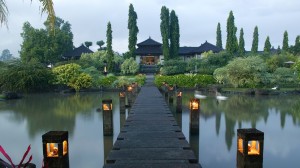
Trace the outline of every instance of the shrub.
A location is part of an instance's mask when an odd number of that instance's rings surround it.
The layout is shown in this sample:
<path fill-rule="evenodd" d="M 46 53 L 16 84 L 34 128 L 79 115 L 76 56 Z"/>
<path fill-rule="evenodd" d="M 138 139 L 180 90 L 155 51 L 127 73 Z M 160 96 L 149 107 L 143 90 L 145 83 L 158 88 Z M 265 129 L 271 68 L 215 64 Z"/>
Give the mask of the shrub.
<path fill-rule="evenodd" d="M 43 91 L 49 89 L 51 85 L 50 81 L 53 79 L 53 75 L 50 70 L 41 64 L 36 62 L 32 62 L 24 63 L 18 60 L 16 60 L 3 65 L 0 69 L 0 86 L 2 90 L 11 91 L 19 91 L 28 92 Z"/>
<path fill-rule="evenodd" d="M 117 80 L 117 77 L 112 75 L 108 75 L 108 76 L 100 78 L 99 81 L 99 85 L 101 86 L 108 87 L 112 87 L 114 82 Z"/>
<path fill-rule="evenodd" d="M 194 87 L 195 85 L 206 86 L 210 84 L 214 84 L 215 82 L 215 81 L 212 75 L 199 75 L 187 74 L 189 75 L 179 74 L 181 75 L 167 76 L 163 76 L 159 75 L 155 76 L 155 85 L 159 87 L 162 86 L 162 83 L 165 82 L 171 85 L 176 85 L 180 87 L 186 87 L 191 88 L 189 87 Z"/>
<path fill-rule="evenodd" d="M 162 75 L 170 75 L 181 74 L 185 72 L 186 70 L 187 63 L 185 61 L 179 60 L 167 60 L 169 61 L 164 61 L 164 65 L 161 69 L 161 71 L 160 69 Z"/>
<path fill-rule="evenodd" d="M 277 68 L 273 74 L 274 80 L 273 84 L 279 84 L 281 86 L 287 86 L 295 84 L 298 82 L 297 77 L 294 73 L 294 72 L 292 69 L 288 68 L 280 67 L 282 68 Z"/>
<path fill-rule="evenodd" d="M 133 58 L 128 58 L 130 59 L 126 59 L 121 65 L 121 70 L 122 74 L 126 75 L 131 74 L 136 74 L 139 70 L 139 66 Z"/>

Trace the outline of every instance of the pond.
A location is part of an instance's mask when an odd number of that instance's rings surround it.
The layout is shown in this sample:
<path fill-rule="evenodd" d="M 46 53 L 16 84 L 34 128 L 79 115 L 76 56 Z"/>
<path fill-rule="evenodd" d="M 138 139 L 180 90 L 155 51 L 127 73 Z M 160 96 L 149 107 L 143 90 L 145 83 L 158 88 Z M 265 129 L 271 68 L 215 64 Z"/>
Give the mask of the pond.
<path fill-rule="evenodd" d="M 51 130 L 65 130 L 69 131 L 69 155 L 70 167 L 74 168 L 87 167 L 100 167 L 104 164 L 104 160 L 111 148 L 119 133 L 121 126 L 124 122 L 128 112 L 124 114 L 119 112 L 119 93 L 111 93 L 103 92 L 101 93 L 85 93 L 65 95 L 52 93 L 27 95 L 23 98 L 18 100 L 0 101 L 0 145 L 4 147 L 15 163 L 19 162 L 28 145 L 31 144 L 33 159 L 33 163 L 40 167 L 43 159 L 42 142 L 42 135 Z M 176 118 L 181 124 L 183 132 L 199 159 L 203 168 L 214 168 L 218 167 L 227 168 L 231 168 L 236 167 L 237 134 L 236 130 L 239 128 L 249 128 L 254 127 L 264 132 L 264 159 L 263 163 L 264 167 L 294 167 L 300 165 L 299 155 L 300 147 L 300 96 L 293 95 L 271 96 L 264 96 L 256 97 L 250 96 L 230 95 L 226 101 L 217 102 L 214 96 L 209 96 L 205 99 L 201 100 L 200 111 L 200 121 L 199 136 L 189 135 L 189 112 L 188 107 L 189 99 L 193 97 L 193 93 L 189 93 L 183 92 L 183 113 L 175 113 L 174 108 L 175 104 L 170 106 Z M 96 112 L 101 105 L 103 99 L 113 99 L 113 122 L 114 132 L 113 136 L 103 136 L 103 123 L 102 112 Z"/>

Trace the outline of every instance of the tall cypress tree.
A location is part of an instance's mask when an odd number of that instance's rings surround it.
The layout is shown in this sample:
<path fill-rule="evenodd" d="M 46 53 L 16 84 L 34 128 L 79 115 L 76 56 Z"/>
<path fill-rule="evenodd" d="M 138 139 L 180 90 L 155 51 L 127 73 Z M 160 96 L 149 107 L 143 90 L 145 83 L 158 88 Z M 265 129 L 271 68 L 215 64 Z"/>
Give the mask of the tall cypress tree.
<path fill-rule="evenodd" d="M 216 46 L 220 48 L 224 48 L 222 46 L 222 39 L 221 26 L 219 22 L 217 26 L 216 37 Z"/>
<path fill-rule="evenodd" d="M 244 35 L 243 28 L 240 29 L 240 34 L 238 47 L 238 51 L 241 57 L 242 56 L 245 54 L 245 46 Z"/>
<path fill-rule="evenodd" d="M 107 69 L 109 72 L 113 72 L 113 68 L 114 66 L 113 64 L 114 56 L 112 48 L 112 31 L 111 24 L 109 21 L 107 25 L 107 30 L 106 34 L 107 42 L 106 40 L 107 47 L 106 51 L 107 57 Z"/>
<path fill-rule="evenodd" d="M 231 10 L 228 18 L 227 21 L 227 34 L 226 49 L 228 52 L 232 54 L 237 52 L 238 50 L 238 44 L 236 35 L 237 29 L 235 26 L 234 21 L 234 16 L 232 11 Z"/>
<path fill-rule="evenodd" d="M 179 31 L 179 23 L 178 18 L 174 10 L 172 10 L 170 14 L 170 58 L 176 58 L 178 57 L 179 47 L 180 34 Z"/>
<path fill-rule="evenodd" d="M 293 49 L 294 54 L 297 55 L 300 53 L 300 37 L 299 34 L 296 38 L 295 43 L 295 45 Z"/>
<path fill-rule="evenodd" d="M 169 13 L 169 9 L 164 6 L 161 8 L 161 12 L 160 16 L 161 20 L 160 27 L 162 39 L 163 45 L 162 43 L 163 50 L 164 60 L 166 60 L 170 59 L 169 42 Z"/>
<path fill-rule="evenodd" d="M 288 37 L 288 32 L 286 31 L 285 30 L 284 35 L 282 49 L 283 52 L 287 52 L 289 50 Z"/>
<path fill-rule="evenodd" d="M 137 14 L 134 10 L 134 8 L 132 4 L 131 3 L 129 7 L 128 22 L 129 35 L 128 44 L 128 48 L 130 57 L 135 57 L 134 53 L 136 49 L 137 37 L 137 33 L 138 35 L 139 30 L 137 26 Z"/>
<path fill-rule="evenodd" d="M 271 45 L 270 41 L 269 36 L 267 36 L 264 46 L 264 52 L 266 53 L 270 53 L 271 49 Z"/>
<path fill-rule="evenodd" d="M 256 26 L 254 29 L 253 38 L 251 52 L 256 53 L 257 53 L 258 49 L 259 37 L 258 31 L 258 27 Z"/>

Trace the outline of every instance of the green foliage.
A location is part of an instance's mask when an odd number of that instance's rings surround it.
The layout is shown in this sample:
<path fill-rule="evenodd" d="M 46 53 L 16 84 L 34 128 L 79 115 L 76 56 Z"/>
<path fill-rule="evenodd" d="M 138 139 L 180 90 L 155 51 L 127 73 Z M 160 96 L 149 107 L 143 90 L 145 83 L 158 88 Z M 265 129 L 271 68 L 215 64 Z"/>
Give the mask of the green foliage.
<path fill-rule="evenodd" d="M 270 56 L 266 61 L 268 67 L 268 71 L 270 72 L 274 72 L 277 68 L 282 67 L 288 66 L 288 65 L 284 63 L 288 61 L 294 61 L 294 63 L 297 59 L 297 57 L 289 53 L 280 53 L 282 54 L 278 54 Z"/>
<path fill-rule="evenodd" d="M 102 46 L 106 43 L 102 40 L 98 41 L 96 43 L 99 47 L 98 51 L 102 50 Z"/>
<path fill-rule="evenodd" d="M 107 68 L 108 72 L 114 72 L 114 64 L 113 59 L 114 61 L 114 56 L 112 48 L 112 31 L 111 24 L 109 21 L 107 25 L 107 30 L 106 34 L 107 40 L 106 42 L 107 46 L 106 52 L 107 56 L 106 55 L 107 59 Z"/>
<path fill-rule="evenodd" d="M 138 72 L 139 68 L 139 66 L 133 58 L 132 57 L 128 59 L 127 59 L 123 62 L 121 66 L 121 70 L 122 74 L 128 75 L 129 74 L 136 74 Z"/>
<path fill-rule="evenodd" d="M 217 69 L 215 74 L 215 78 L 218 79 L 218 82 L 227 82 L 235 87 L 249 87 L 251 88 L 259 86 L 264 82 L 264 76 L 267 72 L 267 67 L 263 60 L 258 56 L 249 56 L 251 57 L 243 58 L 237 58 L 232 61 L 228 62 L 230 63 L 224 67 L 226 69 Z M 222 75 L 221 77 L 220 73 L 224 73 L 223 77 Z"/>
<path fill-rule="evenodd" d="M 42 63 L 47 65 L 51 63 L 54 64 L 59 61 L 62 55 L 73 48 L 73 35 L 71 31 L 71 25 L 60 18 L 55 18 L 55 34 L 51 33 L 52 31 L 50 26 L 50 22 L 48 19 L 44 24 L 46 29 L 36 29 L 31 26 L 29 22 L 25 22 L 23 26 L 23 31 L 20 36 L 23 38 L 23 42 L 21 46 L 20 56 L 23 62 L 27 62 L 35 60 Z"/>
<path fill-rule="evenodd" d="M 170 33 L 169 26 L 169 9 L 165 6 L 164 5 L 161 9 L 160 19 L 161 19 L 160 27 L 162 39 L 162 51 L 163 49 L 164 60 L 168 60 L 170 59 L 169 42 L 169 31 Z"/>
<path fill-rule="evenodd" d="M 92 77 L 88 74 L 84 73 L 80 73 L 79 75 L 73 78 L 71 78 L 70 82 L 69 80 L 68 86 L 69 86 L 75 89 L 77 93 L 81 88 L 88 88 L 92 86 Z"/>
<path fill-rule="evenodd" d="M 55 75 L 54 84 L 57 84 L 66 85 L 70 87 L 76 89 L 74 90 L 78 91 L 82 88 L 87 88 L 92 86 L 92 78 L 90 75 L 80 71 L 82 71 L 82 70 L 80 65 L 73 63 L 69 64 L 67 64 L 56 67 L 52 70 Z"/>
<path fill-rule="evenodd" d="M 134 8 L 132 4 L 130 4 L 129 9 L 128 18 L 128 22 L 129 36 L 128 43 L 129 57 L 131 57 L 135 58 L 135 54 L 134 53 L 136 49 L 137 39 L 137 35 L 139 31 L 138 27 L 137 26 L 137 14 L 134 10 Z"/>
<path fill-rule="evenodd" d="M 99 85 L 101 86 L 108 87 L 112 87 L 114 82 L 117 80 L 117 77 L 112 75 L 108 75 L 108 76 L 100 78 Z"/>
<path fill-rule="evenodd" d="M 225 84 L 228 82 L 226 81 L 228 77 L 227 74 L 227 69 L 224 67 L 220 68 L 219 68 L 214 71 L 213 75 L 217 83 L 221 84 Z"/>
<path fill-rule="evenodd" d="M 293 70 L 297 72 L 299 81 L 300 79 L 300 59 L 298 59 L 295 63 L 292 68 L 293 68 Z"/>
<path fill-rule="evenodd" d="M 230 60 L 232 59 L 232 55 L 230 53 L 223 51 L 223 52 L 207 54 L 209 55 L 205 58 L 200 60 L 199 73 L 204 74 L 208 74 L 212 75 L 215 70 L 216 69 L 221 67 L 227 65 Z"/>
<path fill-rule="evenodd" d="M 99 51 L 92 53 L 82 54 L 79 61 L 78 60 L 78 64 L 82 66 L 82 68 L 87 68 L 91 66 L 92 66 L 96 68 L 100 71 L 103 71 L 104 69 L 104 60 L 106 60 L 106 51 Z"/>
<path fill-rule="evenodd" d="M 233 54 L 237 52 L 238 50 L 238 43 L 236 35 L 237 29 L 235 26 L 234 20 L 234 16 L 232 11 L 231 10 L 228 18 L 227 21 L 227 33 L 226 50 L 231 54 Z"/>
<path fill-rule="evenodd" d="M 270 41 L 269 36 L 267 36 L 264 46 L 264 52 L 266 53 L 270 53 L 271 48 L 271 44 Z"/>
<path fill-rule="evenodd" d="M 216 37 L 216 46 L 220 48 L 224 48 L 222 46 L 222 37 L 221 26 L 219 22 L 217 26 Z"/>
<path fill-rule="evenodd" d="M 48 89 L 51 85 L 49 81 L 51 81 L 53 77 L 51 71 L 39 63 L 34 62 L 26 63 L 22 63 L 21 61 L 17 60 L 15 61 L 9 62 L 6 64 L 1 65 L 0 72 L 0 86 L 2 90 L 11 91 L 33 92 L 38 91 L 44 91 Z"/>
<path fill-rule="evenodd" d="M 253 39 L 252 43 L 251 52 L 255 54 L 255 52 L 256 54 L 258 50 L 259 36 L 258 31 L 258 27 L 256 26 L 255 26 L 253 35 Z"/>
<path fill-rule="evenodd" d="M 290 86 L 295 84 L 298 83 L 297 75 L 295 73 L 294 75 L 294 70 L 290 69 L 291 68 L 280 67 L 276 69 L 273 74 L 274 81 L 272 83 L 280 85 L 280 87 L 286 86 Z"/>
<path fill-rule="evenodd" d="M 210 84 L 214 84 L 215 82 L 215 81 L 212 75 L 195 75 L 189 74 L 191 75 L 178 74 L 180 75 L 168 76 L 163 76 L 159 75 L 155 76 L 155 82 L 154 80 L 155 85 L 159 87 L 163 85 L 161 84 L 164 82 L 166 82 L 171 85 L 176 85 L 180 87 L 186 87 L 188 88 L 195 87 L 195 85 L 206 86 Z"/>
<path fill-rule="evenodd" d="M 84 43 L 87 48 L 90 48 L 88 47 L 92 46 L 93 43 L 89 41 L 87 41 Z"/>
<path fill-rule="evenodd" d="M 185 61 L 179 60 L 167 60 L 169 61 L 164 61 L 164 65 L 161 69 L 161 71 L 160 69 L 162 75 L 168 75 L 181 74 L 185 72 L 187 64 Z"/>
<path fill-rule="evenodd" d="M 286 52 L 289 51 L 288 37 L 288 32 L 286 31 L 285 30 L 283 40 L 282 51 Z"/>
<path fill-rule="evenodd" d="M 298 35 L 295 40 L 295 44 L 292 49 L 293 54 L 296 55 L 300 55 L 300 36 Z"/>
<path fill-rule="evenodd" d="M 239 42 L 238 49 L 238 53 L 241 55 L 239 56 L 243 56 L 245 53 L 245 46 L 244 35 L 243 28 L 241 28 L 240 33 Z"/>
<path fill-rule="evenodd" d="M 178 57 L 179 47 L 179 42 L 180 38 L 179 27 L 178 18 L 174 10 L 172 10 L 170 14 L 170 28 L 169 26 L 170 32 L 170 58 L 173 59 Z"/>

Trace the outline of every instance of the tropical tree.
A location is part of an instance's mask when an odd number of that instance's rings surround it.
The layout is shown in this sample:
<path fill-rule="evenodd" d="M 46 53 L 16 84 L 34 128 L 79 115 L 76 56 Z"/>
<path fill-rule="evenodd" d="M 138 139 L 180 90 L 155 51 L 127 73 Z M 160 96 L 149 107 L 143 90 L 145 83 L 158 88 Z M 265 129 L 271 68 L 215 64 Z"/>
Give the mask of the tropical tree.
<path fill-rule="evenodd" d="M 46 12 L 48 15 L 48 20 L 49 20 L 51 24 L 50 25 L 51 30 L 54 30 L 55 24 L 55 18 L 56 20 L 55 14 L 53 0 L 38 0 L 41 2 L 42 6 L 41 11 L 42 13 Z M 5 0 L 0 0 L 0 25 L 6 25 L 7 27 L 8 19 L 8 15 L 9 11 L 6 4 Z"/>
<path fill-rule="evenodd" d="M 132 58 L 127 59 L 123 62 L 121 66 L 121 70 L 122 74 L 128 75 L 129 74 L 136 74 L 138 72 L 139 68 L 139 66 L 135 60 L 131 57 Z"/>
<path fill-rule="evenodd" d="M 237 29 L 235 26 L 234 20 L 234 16 L 232 11 L 230 11 L 229 16 L 227 20 L 227 34 L 226 49 L 228 52 L 232 54 L 237 52 L 238 50 L 238 43 L 236 35 Z"/>
<path fill-rule="evenodd" d="M 179 31 L 179 25 L 178 18 L 174 10 L 172 10 L 170 14 L 170 45 L 170 57 L 172 58 L 176 58 L 178 57 L 179 47 L 180 34 Z"/>
<path fill-rule="evenodd" d="M 98 51 L 99 49 L 99 51 L 102 50 L 102 46 L 106 43 L 102 40 L 98 41 L 96 43 L 99 47 Z"/>
<path fill-rule="evenodd" d="M 23 38 L 23 42 L 21 45 L 20 58 L 21 56 L 22 61 L 28 62 L 34 60 L 46 64 L 55 63 L 59 61 L 62 55 L 73 48 L 73 35 L 71 31 L 71 25 L 60 18 L 56 18 L 55 23 L 55 34 L 51 33 L 51 25 L 49 19 L 44 23 L 45 27 L 44 29 L 34 29 L 29 22 L 25 22 L 23 26 L 23 31 L 20 36 Z"/>
<path fill-rule="evenodd" d="M 90 48 L 88 47 L 92 46 L 93 43 L 89 41 L 87 41 L 84 43 L 87 48 Z"/>
<path fill-rule="evenodd" d="M 169 42 L 169 31 L 170 33 L 169 26 L 169 9 L 165 6 L 164 5 L 161 9 L 161 13 L 160 16 L 161 20 L 160 27 L 162 39 L 163 45 L 162 43 L 162 48 L 165 61 L 166 60 L 170 59 Z"/>
<path fill-rule="evenodd" d="M 139 31 L 138 27 L 137 26 L 137 14 L 134 10 L 134 8 L 132 4 L 131 3 L 129 7 L 128 20 L 129 37 L 128 42 L 128 48 L 130 57 L 135 57 L 134 53 L 136 49 L 137 39 L 137 35 Z"/>
<path fill-rule="evenodd" d="M 216 46 L 220 48 L 224 48 L 222 46 L 222 39 L 221 26 L 219 22 L 217 26 L 216 37 Z"/>
<path fill-rule="evenodd" d="M 7 61 L 13 59 L 13 56 L 12 55 L 8 49 L 4 49 L 2 52 L 2 53 L 0 57 L 0 61 Z"/>
<path fill-rule="evenodd" d="M 270 41 L 269 36 L 267 36 L 264 46 L 264 52 L 266 53 L 270 53 L 271 48 L 271 44 Z"/>
<path fill-rule="evenodd" d="M 107 37 L 106 45 L 107 43 L 107 48 L 106 52 L 107 56 L 107 69 L 109 72 L 113 72 L 114 65 L 113 60 L 114 60 L 114 56 L 112 48 L 112 31 L 111 24 L 112 23 L 108 22 L 107 26 L 106 39 Z"/>
<path fill-rule="evenodd" d="M 256 26 L 255 25 L 253 36 L 253 38 L 251 50 L 252 53 L 257 53 L 258 49 L 259 37 L 258 31 L 258 27 Z"/>
<path fill-rule="evenodd" d="M 288 32 L 286 31 L 285 30 L 283 40 L 282 51 L 287 52 L 289 50 L 288 37 Z"/>
<path fill-rule="evenodd" d="M 293 52 L 295 55 L 299 55 L 300 53 L 300 36 L 298 35 L 295 40 L 295 44 L 293 48 Z"/>
<path fill-rule="evenodd" d="M 241 56 L 243 56 L 245 53 L 245 46 L 244 35 L 243 28 L 241 28 L 240 33 L 239 42 L 238 47 L 238 51 Z"/>

